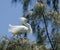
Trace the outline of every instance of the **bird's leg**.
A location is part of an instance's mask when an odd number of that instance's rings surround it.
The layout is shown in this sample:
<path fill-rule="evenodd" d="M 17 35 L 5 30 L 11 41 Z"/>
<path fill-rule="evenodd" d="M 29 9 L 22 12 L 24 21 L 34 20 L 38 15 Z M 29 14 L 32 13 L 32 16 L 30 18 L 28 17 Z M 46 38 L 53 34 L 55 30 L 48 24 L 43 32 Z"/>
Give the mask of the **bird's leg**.
<path fill-rule="evenodd" d="M 19 37 L 18 36 L 20 35 L 17 34 L 17 40 Z"/>
<path fill-rule="evenodd" d="M 24 36 L 25 39 L 27 37 L 27 33 L 25 33 Z"/>
<path fill-rule="evenodd" d="M 19 34 L 19 35 L 21 39 L 21 34 Z"/>

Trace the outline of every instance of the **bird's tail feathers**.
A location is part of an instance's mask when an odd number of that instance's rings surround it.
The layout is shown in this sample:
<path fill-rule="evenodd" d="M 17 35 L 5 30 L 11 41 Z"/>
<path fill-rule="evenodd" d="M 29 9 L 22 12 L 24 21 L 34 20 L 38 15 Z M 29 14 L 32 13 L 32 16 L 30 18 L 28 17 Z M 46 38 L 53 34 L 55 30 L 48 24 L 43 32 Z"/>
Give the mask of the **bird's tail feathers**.
<path fill-rule="evenodd" d="M 10 23 L 9 25 L 9 27 L 8 31 L 11 32 L 13 27 Z"/>
<path fill-rule="evenodd" d="M 10 24 L 9 25 L 10 28 L 13 28 L 16 27 Z"/>
<path fill-rule="evenodd" d="M 9 28 L 10 27 L 13 25 L 9 24 Z"/>

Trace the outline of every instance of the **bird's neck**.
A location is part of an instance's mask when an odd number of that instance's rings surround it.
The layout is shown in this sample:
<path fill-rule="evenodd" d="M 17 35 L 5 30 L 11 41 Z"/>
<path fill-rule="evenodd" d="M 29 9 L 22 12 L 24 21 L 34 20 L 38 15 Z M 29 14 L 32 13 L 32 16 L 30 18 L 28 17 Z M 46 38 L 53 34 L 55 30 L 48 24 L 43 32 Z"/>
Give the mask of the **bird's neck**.
<path fill-rule="evenodd" d="M 24 24 L 27 28 L 28 26 L 28 32 L 31 33 L 32 33 L 32 29 L 30 24 L 26 23 Z"/>

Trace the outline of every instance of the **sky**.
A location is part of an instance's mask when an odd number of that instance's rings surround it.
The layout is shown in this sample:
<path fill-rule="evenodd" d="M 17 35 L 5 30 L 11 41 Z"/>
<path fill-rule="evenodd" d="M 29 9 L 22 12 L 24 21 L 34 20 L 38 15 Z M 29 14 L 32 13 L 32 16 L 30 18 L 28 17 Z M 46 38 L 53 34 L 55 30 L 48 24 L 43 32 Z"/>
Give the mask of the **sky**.
<path fill-rule="evenodd" d="M 19 18 L 22 17 L 23 14 L 22 9 L 22 4 L 21 3 L 13 4 L 12 5 L 11 0 L 0 0 L 0 37 L 5 36 L 10 37 L 12 34 L 8 32 L 9 26 L 9 24 L 15 25 L 19 25 L 20 23 L 20 22 Z M 28 35 L 28 38 L 33 41 L 34 41 L 35 37 L 31 35 Z M 32 38 L 31 39 L 31 37 L 32 37 Z"/>

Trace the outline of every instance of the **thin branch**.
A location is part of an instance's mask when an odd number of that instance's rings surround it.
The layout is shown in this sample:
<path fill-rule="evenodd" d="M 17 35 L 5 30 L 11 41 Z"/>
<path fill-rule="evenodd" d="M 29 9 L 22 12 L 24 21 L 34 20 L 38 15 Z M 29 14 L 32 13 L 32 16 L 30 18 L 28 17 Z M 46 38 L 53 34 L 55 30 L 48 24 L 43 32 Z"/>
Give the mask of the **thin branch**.
<path fill-rule="evenodd" d="M 52 48 L 52 50 L 54 50 L 54 48 L 50 38 L 49 35 L 46 22 L 44 15 L 43 14 L 43 18 L 44 22 L 47 35 L 48 38 Z"/>

